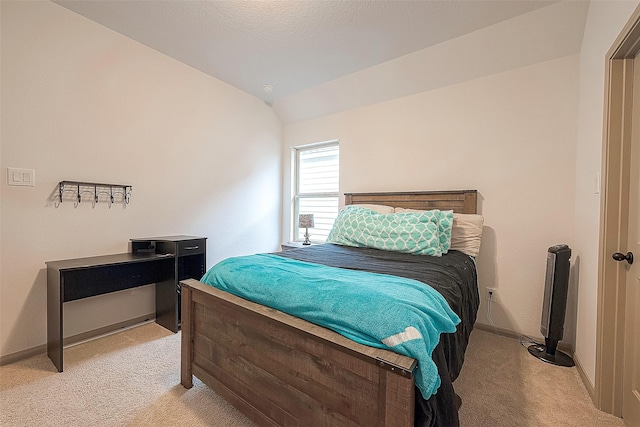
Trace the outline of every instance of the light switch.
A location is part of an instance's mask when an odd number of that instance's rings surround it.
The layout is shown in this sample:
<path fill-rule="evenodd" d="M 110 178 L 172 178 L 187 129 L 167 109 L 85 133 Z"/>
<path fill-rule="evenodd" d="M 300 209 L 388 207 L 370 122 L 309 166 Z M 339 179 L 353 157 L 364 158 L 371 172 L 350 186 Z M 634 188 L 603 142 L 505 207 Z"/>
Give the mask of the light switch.
<path fill-rule="evenodd" d="M 28 186 L 35 187 L 35 170 L 31 169 L 7 168 L 8 186 Z"/>

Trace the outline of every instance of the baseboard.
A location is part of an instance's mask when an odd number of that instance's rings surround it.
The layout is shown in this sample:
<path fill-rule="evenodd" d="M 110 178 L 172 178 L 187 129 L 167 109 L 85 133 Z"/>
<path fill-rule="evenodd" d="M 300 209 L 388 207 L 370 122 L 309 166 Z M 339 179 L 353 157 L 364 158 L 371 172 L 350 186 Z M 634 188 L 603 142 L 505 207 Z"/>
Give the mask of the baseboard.
<path fill-rule="evenodd" d="M 108 335 L 122 331 L 122 330 L 141 325 L 148 322 L 155 321 L 155 313 L 151 313 L 146 315 L 138 317 L 114 324 L 72 336 L 64 338 L 64 347 L 67 347 L 80 344 L 86 341 L 99 338 Z"/>
<path fill-rule="evenodd" d="M 573 358 L 579 375 L 592 401 L 597 408 L 595 398 L 595 388 L 589 379 L 584 370 L 578 357 L 574 353 Z"/>
<path fill-rule="evenodd" d="M 146 315 L 141 316 L 121 322 L 96 329 L 72 336 L 64 338 L 64 347 L 76 345 L 86 341 L 119 332 L 123 330 L 143 324 L 148 322 L 155 321 L 155 313 L 151 313 Z M 0 366 L 10 364 L 34 356 L 47 352 L 47 345 L 43 344 L 38 346 L 23 350 L 0 357 Z"/>
<path fill-rule="evenodd" d="M 477 322 L 474 324 L 474 328 L 495 334 L 501 336 L 516 340 L 520 340 L 523 335 L 522 333 L 517 333 L 517 332 L 502 328 Z M 561 351 L 573 357 L 573 347 L 567 343 L 559 342 L 557 348 Z M 537 342 L 544 343 L 545 339 L 541 336 L 532 336 L 528 335 L 526 336 Z"/>
<path fill-rule="evenodd" d="M 7 365 L 34 356 L 44 353 L 46 353 L 47 345 L 43 344 L 38 346 L 12 353 L 4 356 L 0 356 L 0 366 Z"/>

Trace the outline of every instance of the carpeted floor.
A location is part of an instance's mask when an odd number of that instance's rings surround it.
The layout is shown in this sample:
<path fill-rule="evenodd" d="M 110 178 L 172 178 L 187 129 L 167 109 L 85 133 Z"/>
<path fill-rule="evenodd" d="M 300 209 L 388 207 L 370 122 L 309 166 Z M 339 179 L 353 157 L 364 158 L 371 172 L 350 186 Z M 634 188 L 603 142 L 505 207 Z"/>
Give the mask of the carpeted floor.
<path fill-rule="evenodd" d="M 461 425 L 470 427 L 491 426 L 560 426 L 603 427 L 626 426 L 621 419 L 597 410 L 593 404 L 575 367 L 571 368 L 560 367 L 543 362 L 531 355 L 518 341 L 475 329 L 472 333 L 471 340 L 462 372 L 454 384 L 456 392 L 462 397 L 463 405 L 460 410 Z"/>
<path fill-rule="evenodd" d="M 46 355 L 37 356 L 0 368 L 0 426 L 191 426 L 254 426 L 251 422 L 195 378 L 193 389 L 187 390 L 180 385 L 180 334 L 173 334 L 152 322 L 135 328 L 65 349 L 65 371 L 58 374 Z M 516 341 L 476 329 L 472 335 L 465 366 L 454 387 L 463 400 L 460 416 L 462 427 L 503 426 L 625 426 L 621 419 L 599 412 L 591 402 L 575 368 L 561 368 L 544 363 L 534 358 Z"/>

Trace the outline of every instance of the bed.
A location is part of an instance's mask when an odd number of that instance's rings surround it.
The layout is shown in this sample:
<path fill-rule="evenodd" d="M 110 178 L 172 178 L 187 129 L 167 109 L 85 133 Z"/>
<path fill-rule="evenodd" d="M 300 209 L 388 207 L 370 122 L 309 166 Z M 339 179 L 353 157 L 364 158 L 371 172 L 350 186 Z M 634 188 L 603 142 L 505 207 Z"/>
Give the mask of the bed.
<path fill-rule="evenodd" d="M 451 265 L 460 264 L 468 279 L 464 290 L 438 289 L 461 320 L 454 332 L 442 334 L 432 355 L 441 381 L 437 393 L 424 400 L 415 383 L 417 359 L 385 349 L 364 345 L 316 324 L 237 296 L 193 279 L 182 281 L 182 335 L 181 384 L 190 389 L 196 376 L 258 425 L 269 426 L 446 426 L 458 424 L 457 412 L 461 403 L 453 388 L 453 382 L 460 372 L 468 339 L 475 321 L 479 301 L 474 259 L 460 252 L 453 250 L 441 257 L 407 255 L 412 258 L 437 259 L 439 275 L 459 277 L 447 270 Z M 452 210 L 457 213 L 476 214 L 477 195 L 475 190 L 385 193 L 345 193 L 345 205 L 383 205 L 399 208 Z M 395 269 L 398 276 L 413 277 L 411 264 L 387 264 L 386 251 L 364 248 L 351 248 L 338 245 L 319 245 L 311 247 L 284 251 L 279 257 L 356 270 Z M 371 257 L 381 259 L 374 264 Z"/>

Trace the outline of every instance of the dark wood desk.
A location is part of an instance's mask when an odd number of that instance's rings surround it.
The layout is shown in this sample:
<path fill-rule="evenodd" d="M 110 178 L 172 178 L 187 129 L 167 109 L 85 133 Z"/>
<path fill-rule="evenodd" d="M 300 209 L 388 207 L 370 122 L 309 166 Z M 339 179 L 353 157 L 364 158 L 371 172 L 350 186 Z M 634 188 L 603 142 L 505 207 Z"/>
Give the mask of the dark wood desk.
<path fill-rule="evenodd" d="M 186 236 L 170 236 L 147 239 L 132 239 L 132 251 L 128 253 L 46 262 L 47 268 L 47 353 L 59 372 L 63 372 L 63 351 L 64 341 L 63 334 L 64 316 L 63 303 L 154 283 L 156 284 L 156 322 L 177 333 L 180 323 L 180 314 L 179 310 L 180 296 L 179 281 L 188 278 L 200 278 L 205 272 L 205 238 Z"/>

